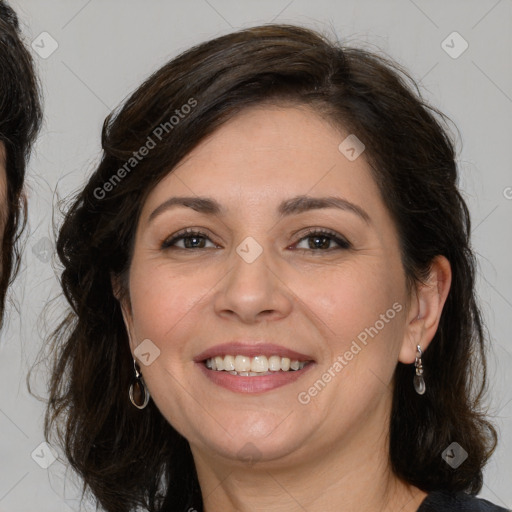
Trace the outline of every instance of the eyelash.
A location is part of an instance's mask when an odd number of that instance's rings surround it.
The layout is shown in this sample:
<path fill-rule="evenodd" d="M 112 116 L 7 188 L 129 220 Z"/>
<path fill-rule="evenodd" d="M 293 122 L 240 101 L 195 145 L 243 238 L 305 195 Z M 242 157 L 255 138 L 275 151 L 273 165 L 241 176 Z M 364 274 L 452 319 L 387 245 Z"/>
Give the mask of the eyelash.
<path fill-rule="evenodd" d="M 329 238 L 339 245 L 338 250 L 346 250 L 351 248 L 352 246 L 347 240 L 339 235 L 335 232 L 327 229 L 310 228 L 296 243 L 297 244 L 305 239 L 315 237 L 313 236 Z M 204 233 L 189 228 L 167 239 L 162 242 L 161 247 L 163 249 L 171 249 L 177 241 L 193 238 L 204 238 L 209 240 L 209 236 Z M 337 248 L 330 248 L 325 250 L 319 249 L 296 249 L 306 252 L 329 252 Z M 187 250 L 202 249 L 201 247 L 189 248 L 180 248 L 182 250 Z"/>

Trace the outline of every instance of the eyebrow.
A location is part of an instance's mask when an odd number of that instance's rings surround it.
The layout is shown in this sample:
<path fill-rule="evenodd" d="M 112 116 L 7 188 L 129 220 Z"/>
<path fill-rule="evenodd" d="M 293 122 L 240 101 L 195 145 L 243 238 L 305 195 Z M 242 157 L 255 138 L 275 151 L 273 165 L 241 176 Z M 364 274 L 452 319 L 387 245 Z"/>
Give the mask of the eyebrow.
<path fill-rule="evenodd" d="M 300 195 L 281 202 L 277 210 L 280 217 L 298 214 L 311 210 L 330 208 L 335 208 L 355 214 L 367 223 L 370 223 L 370 217 L 366 211 L 359 206 L 345 199 L 336 196 L 318 197 L 313 197 L 304 195 Z M 210 215 L 221 216 L 225 214 L 226 210 L 216 200 L 205 197 L 172 197 L 165 201 L 152 212 L 149 217 L 148 223 L 163 212 L 178 206 L 190 208 L 198 212 Z"/>

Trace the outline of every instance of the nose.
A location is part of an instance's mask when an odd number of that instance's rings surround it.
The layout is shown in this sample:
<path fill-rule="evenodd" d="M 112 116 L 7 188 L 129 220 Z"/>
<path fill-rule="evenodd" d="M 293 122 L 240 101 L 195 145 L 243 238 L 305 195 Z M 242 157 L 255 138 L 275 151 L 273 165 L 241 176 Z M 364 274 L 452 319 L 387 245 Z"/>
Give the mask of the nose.
<path fill-rule="evenodd" d="M 230 270 L 220 284 L 214 298 L 215 313 L 225 318 L 235 318 L 244 323 L 253 324 L 263 320 L 275 320 L 289 316 L 293 306 L 293 293 L 286 284 L 283 277 L 279 275 L 278 265 L 272 265 L 270 250 L 264 250 L 253 260 L 244 256 L 243 249 L 239 252 L 234 251 L 230 264 Z"/>

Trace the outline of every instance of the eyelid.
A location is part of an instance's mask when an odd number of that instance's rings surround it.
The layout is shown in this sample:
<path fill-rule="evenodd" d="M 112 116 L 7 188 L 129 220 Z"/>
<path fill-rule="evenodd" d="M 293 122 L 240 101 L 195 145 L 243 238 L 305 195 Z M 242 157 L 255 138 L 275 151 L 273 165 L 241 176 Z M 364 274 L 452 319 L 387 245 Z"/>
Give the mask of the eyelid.
<path fill-rule="evenodd" d="M 352 248 L 351 242 L 344 236 L 340 234 L 335 231 L 325 228 L 316 228 L 308 228 L 303 232 L 299 235 L 300 237 L 293 245 L 297 244 L 303 240 L 314 235 L 323 235 L 329 237 L 336 243 L 337 243 L 340 249 L 348 249 Z M 320 251 L 313 251 L 311 248 L 310 251 L 317 252 L 326 252 L 330 250 Z M 308 250 L 308 249 L 298 249 L 301 250 Z"/>
<path fill-rule="evenodd" d="M 161 249 L 168 249 L 175 246 L 170 243 L 175 243 L 179 240 L 187 237 L 191 237 L 195 236 L 207 239 L 214 244 L 219 245 L 211 239 L 211 236 L 202 229 L 198 228 L 186 228 L 166 237 L 160 244 Z M 193 250 L 191 249 L 183 249 L 186 250 Z M 197 249 L 202 249 L 200 248 L 194 248 Z"/>
<path fill-rule="evenodd" d="M 299 238 L 291 245 L 286 248 L 294 246 L 306 239 L 315 235 L 319 235 L 328 237 L 338 246 L 337 249 L 342 249 L 346 250 L 352 248 L 352 245 L 348 239 L 335 231 L 326 228 L 310 227 L 300 233 Z M 218 244 L 212 240 L 210 235 L 200 228 L 186 228 L 169 236 L 160 243 L 161 249 L 169 249 L 175 247 L 176 241 L 189 237 L 194 237 L 203 238 L 218 246 Z M 295 249 L 309 252 L 329 252 L 337 248 L 335 247 L 324 250 L 320 249 Z M 178 248 L 186 251 L 195 250 L 206 249 L 209 247 L 204 247 L 182 248 Z M 297 237 L 297 231 L 292 235 Z"/>

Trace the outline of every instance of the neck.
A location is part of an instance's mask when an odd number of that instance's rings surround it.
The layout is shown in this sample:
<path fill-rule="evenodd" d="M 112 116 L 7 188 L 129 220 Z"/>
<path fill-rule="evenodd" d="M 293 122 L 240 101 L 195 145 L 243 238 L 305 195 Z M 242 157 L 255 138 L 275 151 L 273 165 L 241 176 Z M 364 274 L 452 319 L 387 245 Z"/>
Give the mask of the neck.
<path fill-rule="evenodd" d="M 358 428 L 343 438 L 336 446 L 332 444 L 314 452 L 295 457 L 293 461 L 259 461 L 251 465 L 221 459 L 217 456 L 207 456 L 202 452 L 192 449 L 202 493 L 205 512 L 248 512 L 276 510 L 284 512 L 318 512 L 328 510 L 340 512 L 393 512 L 397 510 L 404 512 L 416 512 L 426 493 L 398 479 L 392 472 L 389 464 L 388 425 L 380 415 L 380 431 L 370 428 Z"/>

